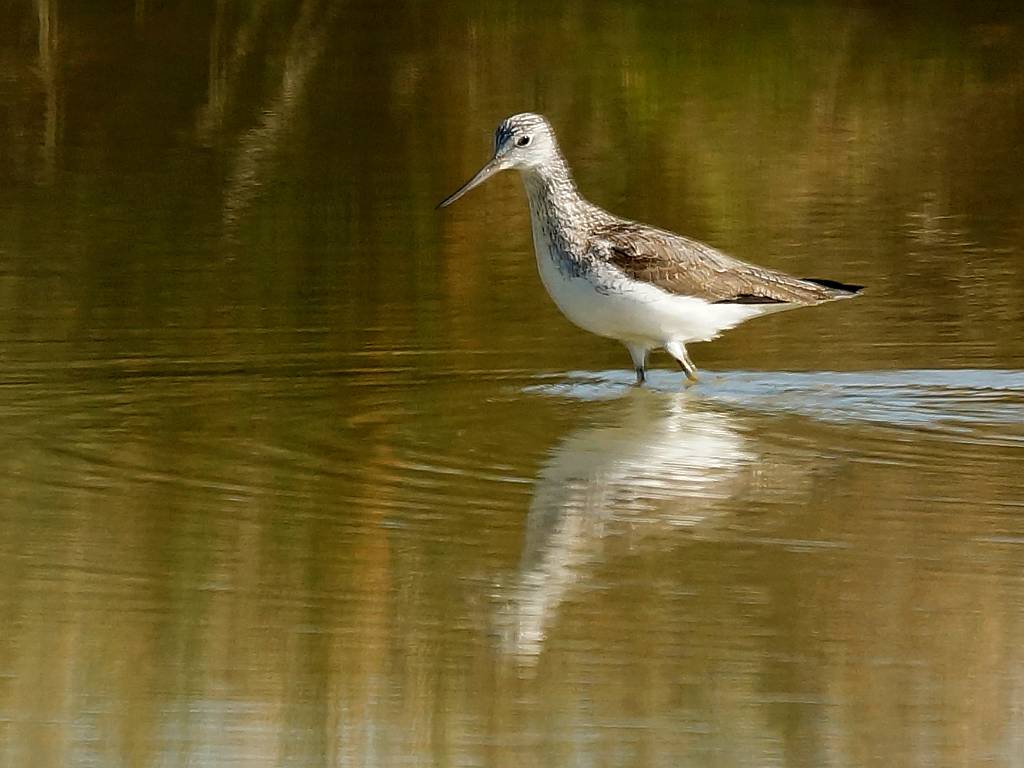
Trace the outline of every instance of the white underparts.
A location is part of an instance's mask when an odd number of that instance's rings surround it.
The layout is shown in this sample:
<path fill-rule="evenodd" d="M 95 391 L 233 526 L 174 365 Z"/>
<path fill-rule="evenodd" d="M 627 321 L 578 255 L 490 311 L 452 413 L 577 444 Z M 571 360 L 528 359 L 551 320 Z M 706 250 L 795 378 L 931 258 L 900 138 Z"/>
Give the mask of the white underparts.
<path fill-rule="evenodd" d="M 611 267 L 578 274 L 565 267 L 563 260 L 535 224 L 534 233 L 539 273 L 546 289 L 563 314 L 576 325 L 598 335 L 619 340 L 631 347 L 641 347 L 648 350 L 664 347 L 673 342 L 681 344 L 711 340 L 724 331 L 754 317 L 791 308 L 790 304 L 747 304 L 711 303 L 699 298 L 671 294 L 653 285 L 626 278 Z"/>

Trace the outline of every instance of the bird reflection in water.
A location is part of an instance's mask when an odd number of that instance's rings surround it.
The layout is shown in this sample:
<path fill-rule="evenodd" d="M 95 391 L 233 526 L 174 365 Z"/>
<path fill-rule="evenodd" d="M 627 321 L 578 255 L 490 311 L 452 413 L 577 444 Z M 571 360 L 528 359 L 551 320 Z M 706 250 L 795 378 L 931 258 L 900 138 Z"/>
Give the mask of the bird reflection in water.
<path fill-rule="evenodd" d="M 547 630 L 555 620 L 562 604 L 605 558 L 608 541 L 621 537 L 674 536 L 685 530 L 697 535 L 713 531 L 723 511 L 723 503 L 748 487 L 754 476 L 756 455 L 731 414 L 706 408 L 685 393 L 663 394 L 636 389 L 628 393 L 625 410 L 614 424 L 582 427 L 560 441 L 539 473 L 530 508 L 524 547 L 518 573 L 498 617 L 506 652 L 527 661 L 540 654 Z"/>

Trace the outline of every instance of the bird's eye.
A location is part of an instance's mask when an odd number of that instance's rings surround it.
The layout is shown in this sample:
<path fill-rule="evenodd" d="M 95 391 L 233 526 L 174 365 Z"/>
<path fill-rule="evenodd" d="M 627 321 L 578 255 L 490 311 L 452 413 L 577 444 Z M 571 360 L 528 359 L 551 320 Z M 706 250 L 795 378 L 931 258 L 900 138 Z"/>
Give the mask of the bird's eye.
<path fill-rule="evenodd" d="M 531 136 L 525 135 L 517 138 L 514 144 L 518 147 L 524 147 L 530 144 L 531 140 Z"/>

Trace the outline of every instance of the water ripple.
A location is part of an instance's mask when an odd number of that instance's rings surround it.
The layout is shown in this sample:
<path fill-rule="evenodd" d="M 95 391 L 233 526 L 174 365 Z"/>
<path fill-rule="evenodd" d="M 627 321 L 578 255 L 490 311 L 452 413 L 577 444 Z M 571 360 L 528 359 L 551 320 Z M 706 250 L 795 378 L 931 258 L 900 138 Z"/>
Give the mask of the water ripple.
<path fill-rule="evenodd" d="M 955 370 L 903 370 L 855 372 L 704 372 L 701 382 L 684 390 L 689 396 L 749 411 L 803 416 L 830 423 L 847 424 L 858 423 L 901 428 L 937 430 L 966 442 L 979 441 L 989 444 L 1021 445 L 1024 441 L 1024 370 L 959 369 Z M 536 384 L 525 388 L 528 393 L 586 401 L 614 399 L 629 391 L 632 374 L 617 372 L 591 374 L 572 372 L 553 384 Z M 660 392 L 678 392 L 681 386 L 677 373 L 655 372 L 649 376 L 650 389 Z"/>

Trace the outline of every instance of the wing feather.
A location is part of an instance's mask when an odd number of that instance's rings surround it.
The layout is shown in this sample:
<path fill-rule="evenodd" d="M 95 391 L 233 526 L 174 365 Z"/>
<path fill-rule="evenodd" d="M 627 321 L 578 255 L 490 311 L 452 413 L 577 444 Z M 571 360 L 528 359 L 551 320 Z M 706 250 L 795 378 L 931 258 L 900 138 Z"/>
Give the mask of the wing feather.
<path fill-rule="evenodd" d="M 644 225 L 623 221 L 599 225 L 592 230 L 587 249 L 591 256 L 612 265 L 632 279 L 650 283 L 670 293 L 699 298 L 714 303 L 772 304 L 777 303 L 812 304 L 853 295 L 861 286 L 848 286 L 832 281 L 813 282 L 743 262 L 698 241 Z"/>

